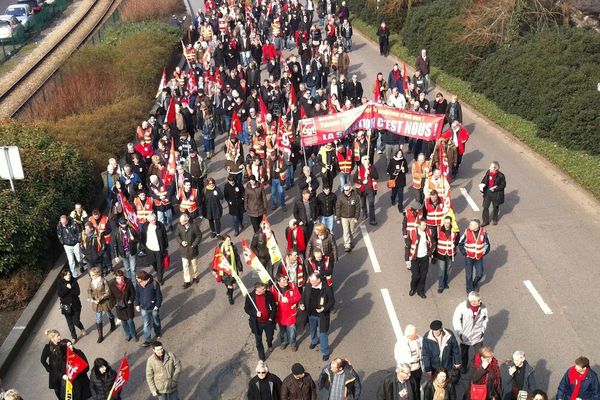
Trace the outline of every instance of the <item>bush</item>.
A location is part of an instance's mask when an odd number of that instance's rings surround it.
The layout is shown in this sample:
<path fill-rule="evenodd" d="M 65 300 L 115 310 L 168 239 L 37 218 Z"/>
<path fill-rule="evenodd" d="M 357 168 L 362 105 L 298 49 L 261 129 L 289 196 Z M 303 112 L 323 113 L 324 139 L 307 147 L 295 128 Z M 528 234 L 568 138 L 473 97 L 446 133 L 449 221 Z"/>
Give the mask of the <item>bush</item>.
<path fill-rule="evenodd" d="M 0 187 L 0 269 L 0 276 L 4 276 L 13 270 L 24 266 L 31 270 L 39 269 L 45 263 L 51 237 L 55 235 L 53 229 L 60 215 L 73 207 L 74 203 L 78 201 L 85 203 L 91 200 L 90 164 L 70 145 L 56 141 L 37 126 L 7 121 L 0 124 L 0 142 L 6 145 L 14 145 L 19 147 L 25 175 L 25 180 L 15 182 L 16 194 L 12 193 L 4 181 Z"/>
<path fill-rule="evenodd" d="M 11 310 L 25 307 L 43 281 L 44 277 L 42 274 L 37 274 L 27 269 L 21 269 L 2 280 L 2 284 L 0 286 L 0 311 Z"/>
<path fill-rule="evenodd" d="M 136 22 L 152 20 L 163 20 L 170 17 L 174 14 L 181 14 L 186 12 L 185 6 L 181 0 L 162 0 L 154 2 L 149 7 L 148 0 L 127 0 L 121 10 L 121 20 L 124 22 Z"/>
<path fill-rule="evenodd" d="M 538 135 L 555 141 L 571 149 L 588 151 L 593 154 L 600 154 L 600 97 L 595 88 L 600 79 L 600 35 L 590 30 L 567 29 L 559 31 L 551 31 L 529 36 L 526 40 L 514 43 L 512 46 L 500 49 L 483 61 L 474 74 L 473 85 L 474 89 L 484 94 L 507 112 L 514 113 L 534 122 L 538 128 Z"/>

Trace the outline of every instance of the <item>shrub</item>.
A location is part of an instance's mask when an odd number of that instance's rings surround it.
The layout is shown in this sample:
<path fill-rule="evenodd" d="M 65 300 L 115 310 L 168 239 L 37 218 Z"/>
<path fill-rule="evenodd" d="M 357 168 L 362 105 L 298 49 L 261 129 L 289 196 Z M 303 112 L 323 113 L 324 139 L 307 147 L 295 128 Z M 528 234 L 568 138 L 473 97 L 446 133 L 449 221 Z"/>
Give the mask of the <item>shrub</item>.
<path fill-rule="evenodd" d="M 24 307 L 26 306 L 30 298 L 34 295 L 44 278 L 42 274 L 32 273 L 32 271 L 27 269 L 21 269 L 2 280 L 2 285 L 0 285 L 0 311 L 11 310 Z"/>
<path fill-rule="evenodd" d="M 90 166 L 72 146 L 55 140 L 38 127 L 33 125 L 7 121 L 0 124 L 0 142 L 6 145 L 14 145 L 19 147 L 25 175 L 25 180 L 15 182 L 16 194 L 12 193 L 4 181 L 0 189 L 0 276 L 4 276 L 11 271 L 25 265 L 29 269 L 37 269 L 45 260 L 46 254 L 49 249 L 50 237 L 54 236 L 53 229 L 60 215 L 73 207 L 74 202 L 80 201 L 84 203 L 89 202 L 91 197 Z"/>
<path fill-rule="evenodd" d="M 596 86 L 600 79 L 600 36 L 596 32 L 577 29 L 568 29 L 559 31 L 551 31 L 529 36 L 527 39 L 501 49 L 488 57 L 476 70 L 473 81 L 474 89 L 484 94 L 506 111 L 519 115 L 534 122 L 538 128 L 538 135 L 551 139 L 571 149 L 584 150 L 594 154 L 600 154 L 600 112 L 600 97 L 596 91 Z"/>
<path fill-rule="evenodd" d="M 120 16 L 123 22 L 136 22 L 152 20 L 163 20 L 174 14 L 181 14 L 186 12 L 185 6 L 181 0 L 162 0 L 153 2 L 151 6 L 148 4 L 148 0 L 127 0 L 121 10 Z"/>

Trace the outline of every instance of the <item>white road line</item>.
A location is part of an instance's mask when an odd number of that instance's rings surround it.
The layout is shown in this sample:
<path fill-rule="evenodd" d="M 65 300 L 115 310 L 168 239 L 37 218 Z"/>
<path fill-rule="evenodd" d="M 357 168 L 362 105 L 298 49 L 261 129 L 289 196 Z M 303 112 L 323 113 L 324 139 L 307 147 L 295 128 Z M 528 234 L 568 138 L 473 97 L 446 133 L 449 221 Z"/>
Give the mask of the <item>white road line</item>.
<path fill-rule="evenodd" d="M 366 246 L 367 248 L 374 272 L 377 273 L 381 272 L 380 264 L 379 263 L 373 246 L 365 226 L 362 222 L 359 226 Z"/>
<path fill-rule="evenodd" d="M 463 195 L 472 209 L 477 212 L 481 210 L 479 208 L 477 205 L 474 201 L 470 196 L 465 188 L 460 188 L 460 190 Z"/>
<path fill-rule="evenodd" d="M 381 292 L 385 305 L 392 327 L 397 341 L 404 337 L 402 331 L 401 326 L 394 308 L 391 298 L 390 294 L 387 288 L 381 288 Z"/>
<path fill-rule="evenodd" d="M 549 306 L 545 303 L 543 299 L 530 280 L 525 280 L 523 282 L 544 313 L 544 314 L 549 315 L 553 314 L 553 313 Z"/>
<path fill-rule="evenodd" d="M 24 330 L 25 328 L 25 326 L 15 326 L 11 329 L 14 330 Z"/>

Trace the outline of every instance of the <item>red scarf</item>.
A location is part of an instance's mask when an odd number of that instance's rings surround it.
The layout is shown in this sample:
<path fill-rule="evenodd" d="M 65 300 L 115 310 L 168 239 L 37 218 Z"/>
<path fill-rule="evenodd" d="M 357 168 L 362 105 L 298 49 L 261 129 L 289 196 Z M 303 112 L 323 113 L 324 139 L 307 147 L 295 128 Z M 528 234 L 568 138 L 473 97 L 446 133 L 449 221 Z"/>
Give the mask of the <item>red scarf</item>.
<path fill-rule="evenodd" d="M 497 390 L 499 390 L 501 385 L 500 378 L 501 380 L 501 375 L 497 359 L 493 357 L 489 365 L 487 367 L 485 371 L 492 372 L 494 376 L 493 387 Z M 477 369 L 482 366 L 482 361 L 481 354 L 477 353 L 474 359 L 475 368 Z M 486 373 L 478 384 L 487 384 L 489 375 L 489 373 Z M 491 393 L 488 393 L 488 397 L 490 397 Z"/>
<path fill-rule="evenodd" d="M 124 279 L 119 282 L 118 280 L 117 282 L 117 286 L 118 290 L 123 294 L 125 289 L 126 283 L 125 279 Z"/>
<path fill-rule="evenodd" d="M 400 70 L 394 70 L 392 71 L 393 77 L 394 82 L 399 82 L 397 81 L 401 80 L 401 74 Z"/>
<path fill-rule="evenodd" d="M 569 383 L 574 386 L 574 388 L 570 399 L 575 400 L 578 398 L 581 387 L 581 383 L 585 380 L 589 372 L 589 368 L 586 368 L 584 374 L 579 374 L 575 368 L 576 367 L 571 367 L 568 372 Z"/>
<path fill-rule="evenodd" d="M 473 314 L 473 316 L 475 316 L 479 310 L 480 306 L 479 305 L 477 306 L 473 306 L 469 303 L 468 302 L 468 307 L 469 307 Z"/>
<path fill-rule="evenodd" d="M 381 85 L 379 79 L 376 79 L 374 90 L 374 101 L 377 102 L 380 100 L 381 94 Z"/>
<path fill-rule="evenodd" d="M 489 171 L 488 186 L 488 188 L 491 188 L 495 186 L 495 179 L 498 173 L 498 171 L 496 170 L 494 171 Z"/>

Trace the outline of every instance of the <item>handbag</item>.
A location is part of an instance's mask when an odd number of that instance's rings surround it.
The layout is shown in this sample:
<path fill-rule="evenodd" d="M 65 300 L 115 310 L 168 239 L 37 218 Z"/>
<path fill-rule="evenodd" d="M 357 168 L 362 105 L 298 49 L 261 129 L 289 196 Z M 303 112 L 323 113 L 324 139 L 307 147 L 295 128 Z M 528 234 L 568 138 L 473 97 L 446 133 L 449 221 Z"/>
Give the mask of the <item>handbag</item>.
<path fill-rule="evenodd" d="M 168 270 L 170 267 L 170 255 L 167 253 L 166 252 L 163 256 L 163 264 L 164 270 Z"/>
<path fill-rule="evenodd" d="M 66 304 L 60 303 L 60 309 L 62 314 L 65 315 L 71 315 L 72 313 L 72 304 Z"/>
<path fill-rule="evenodd" d="M 124 299 L 121 299 L 117 301 L 115 307 L 118 309 L 123 309 L 127 308 L 127 304 L 125 303 Z"/>
<path fill-rule="evenodd" d="M 471 383 L 470 390 L 470 400 L 486 400 L 487 396 L 487 385 L 485 384 L 479 384 Z"/>
<path fill-rule="evenodd" d="M 389 179 L 387 182 L 387 187 L 391 189 L 396 187 L 396 183 L 395 179 Z"/>

